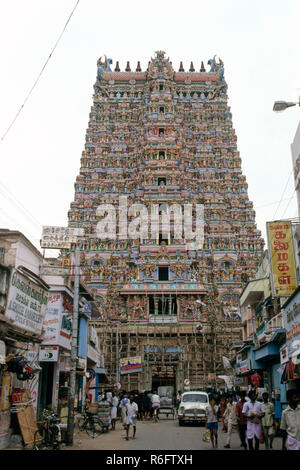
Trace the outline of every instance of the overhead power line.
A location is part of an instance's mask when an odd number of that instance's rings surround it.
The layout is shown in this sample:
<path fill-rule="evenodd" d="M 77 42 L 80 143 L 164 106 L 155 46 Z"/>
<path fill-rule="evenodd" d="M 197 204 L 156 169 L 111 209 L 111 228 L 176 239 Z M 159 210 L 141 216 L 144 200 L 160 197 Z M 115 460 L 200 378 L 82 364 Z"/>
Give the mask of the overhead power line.
<path fill-rule="evenodd" d="M 20 212 L 24 214 L 24 215 L 30 222 L 39 227 L 39 230 L 42 226 L 42 224 L 31 214 L 29 210 L 25 208 L 23 204 L 16 198 L 4 184 L 0 181 L 0 192 L 3 196 L 6 199 L 11 201 Z"/>
<path fill-rule="evenodd" d="M 284 194 L 288 185 L 290 178 L 293 172 L 293 169 L 292 169 L 288 178 L 280 200 L 276 210 L 273 216 L 273 219 L 275 219 L 276 214 L 280 206 L 283 199 Z"/>
<path fill-rule="evenodd" d="M 80 0 L 77 0 L 77 1 L 71 13 L 68 18 L 67 22 L 66 22 L 62 31 L 58 38 L 47 59 L 36 79 L 33 85 L 29 91 L 18 111 L 10 124 L 5 132 L 1 138 L 2 142 L 14 124 L 23 109 L 25 105 L 32 93 L 44 71 L 56 48 L 58 45 L 65 31 L 68 24 L 78 5 Z"/>

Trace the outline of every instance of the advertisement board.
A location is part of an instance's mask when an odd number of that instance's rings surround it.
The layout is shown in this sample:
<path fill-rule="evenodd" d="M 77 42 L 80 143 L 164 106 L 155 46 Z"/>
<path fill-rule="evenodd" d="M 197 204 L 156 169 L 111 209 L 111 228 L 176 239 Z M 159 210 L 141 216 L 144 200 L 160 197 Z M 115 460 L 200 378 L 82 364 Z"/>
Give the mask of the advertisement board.
<path fill-rule="evenodd" d="M 120 362 L 120 373 L 121 375 L 131 373 L 139 372 L 143 369 L 142 368 L 141 356 L 135 356 L 137 357 L 125 358 L 121 359 Z"/>
<path fill-rule="evenodd" d="M 39 355 L 39 361 L 42 362 L 57 362 L 58 360 L 58 354 L 59 350 L 58 346 L 40 346 Z"/>
<path fill-rule="evenodd" d="M 18 270 L 14 270 L 11 279 L 8 297 L 7 307 L 5 315 L 17 326 L 27 331 L 40 335 L 42 331 L 42 327 L 47 305 L 48 297 L 48 290 L 39 283 L 34 281 L 34 278 L 28 278 L 25 274 Z"/>
<path fill-rule="evenodd" d="M 84 236 L 84 229 L 80 228 L 74 228 L 55 226 L 43 226 L 42 237 L 40 242 L 41 248 L 50 249 L 68 249 L 72 243 L 76 243 L 79 236 Z"/>
<path fill-rule="evenodd" d="M 267 222 L 266 226 L 267 228 L 268 243 L 269 249 L 269 257 L 271 269 L 271 282 L 273 295 L 288 296 L 292 294 L 297 287 L 295 264 L 293 247 L 292 232 L 290 221 L 279 221 L 277 222 Z"/>

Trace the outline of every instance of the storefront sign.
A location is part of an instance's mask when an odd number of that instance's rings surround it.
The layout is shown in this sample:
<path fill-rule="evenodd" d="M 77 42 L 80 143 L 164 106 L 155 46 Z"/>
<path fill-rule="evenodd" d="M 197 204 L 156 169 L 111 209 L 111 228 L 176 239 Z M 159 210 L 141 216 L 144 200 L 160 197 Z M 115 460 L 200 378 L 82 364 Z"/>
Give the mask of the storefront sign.
<path fill-rule="evenodd" d="M 300 292 L 299 290 L 291 299 L 284 308 L 284 324 L 286 331 L 286 342 L 285 346 L 287 347 L 287 360 L 293 359 L 295 357 L 297 349 L 300 344 Z"/>
<path fill-rule="evenodd" d="M 57 345 L 71 351 L 72 313 L 70 307 L 69 309 L 70 302 L 66 301 L 65 296 L 59 293 L 49 295 L 46 313 L 43 325 L 45 330 L 42 338 L 45 345 Z"/>
<path fill-rule="evenodd" d="M 23 329 L 39 335 L 41 334 L 43 321 L 45 315 L 48 297 L 48 291 L 42 285 L 26 276 L 18 270 L 14 270 L 11 281 L 6 312 L 6 316 L 13 321 L 15 325 Z"/>
<path fill-rule="evenodd" d="M 100 365 L 100 353 L 89 344 L 87 346 L 87 358 L 90 359 L 98 368 Z"/>
<path fill-rule="evenodd" d="M 0 340 L 0 364 L 5 364 L 6 362 L 6 346 L 4 342 L 5 341 Z"/>
<path fill-rule="evenodd" d="M 300 335 L 300 323 L 299 323 L 295 325 L 294 325 L 287 331 L 286 332 L 286 339 L 289 340 L 299 335 Z"/>
<path fill-rule="evenodd" d="M 57 346 L 40 346 L 39 357 L 39 361 L 42 362 L 57 362 L 59 349 Z"/>
<path fill-rule="evenodd" d="M 249 359 L 245 359 L 247 360 L 240 361 L 240 362 L 236 364 L 236 372 L 237 374 L 241 374 L 249 372 L 251 369 L 251 360 Z"/>
<path fill-rule="evenodd" d="M 288 356 L 288 352 L 286 344 L 285 346 L 283 346 L 280 350 L 280 360 L 281 364 L 282 364 L 286 363 L 289 359 Z"/>
<path fill-rule="evenodd" d="M 40 242 L 41 248 L 50 249 L 66 249 L 70 248 L 71 244 L 77 242 L 78 237 L 84 236 L 84 229 L 80 228 L 59 227 L 55 226 L 43 226 L 42 238 Z"/>
<path fill-rule="evenodd" d="M 267 222 L 267 230 L 269 250 L 270 262 L 272 274 L 271 278 L 272 282 L 272 289 L 273 295 L 287 296 L 292 294 L 297 287 L 295 266 L 292 236 L 291 225 L 290 221 L 280 221 L 278 222 Z"/>
<path fill-rule="evenodd" d="M 121 359 L 120 362 L 120 371 L 121 375 L 130 373 L 141 372 L 142 368 L 141 356 L 136 356 L 138 357 L 125 358 Z"/>
<path fill-rule="evenodd" d="M 33 379 L 27 381 L 27 385 L 31 395 L 32 403 L 32 404 L 36 417 L 37 413 L 38 389 L 39 383 L 39 373 L 35 373 Z M 37 363 L 39 359 L 39 346 L 40 345 L 36 344 L 29 343 L 28 346 L 27 358 L 30 363 Z"/>
<path fill-rule="evenodd" d="M 1 390 L 0 399 L 0 411 L 4 411 L 9 409 L 10 405 L 9 397 L 10 393 L 11 384 L 12 376 L 10 373 L 6 372 L 2 374 L 2 384 L 0 390 Z"/>

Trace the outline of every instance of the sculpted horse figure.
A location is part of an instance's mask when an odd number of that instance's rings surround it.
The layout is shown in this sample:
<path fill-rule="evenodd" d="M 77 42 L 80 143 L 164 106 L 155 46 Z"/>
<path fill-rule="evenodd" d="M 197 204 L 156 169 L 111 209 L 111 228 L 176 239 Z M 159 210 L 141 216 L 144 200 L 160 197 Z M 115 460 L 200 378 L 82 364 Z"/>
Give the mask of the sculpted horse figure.
<path fill-rule="evenodd" d="M 105 56 L 104 54 L 105 60 L 106 61 L 102 62 L 102 56 L 98 59 L 97 64 L 97 76 L 99 80 L 101 80 L 101 76 L 103 71 L 106 71 L 111 72 L 110 64 L 113 62 L 111 58 L 107 58 L 106 54 Z"/>

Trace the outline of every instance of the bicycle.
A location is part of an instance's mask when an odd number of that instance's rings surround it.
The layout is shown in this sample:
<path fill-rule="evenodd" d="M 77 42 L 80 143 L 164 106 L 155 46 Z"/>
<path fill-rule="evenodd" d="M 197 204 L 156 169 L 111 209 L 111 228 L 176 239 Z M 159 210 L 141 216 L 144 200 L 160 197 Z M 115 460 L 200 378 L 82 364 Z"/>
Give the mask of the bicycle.
<path fill-rule="evenodd" d="M 98 437 L 98 436 L 104 432 L 105 428 L 104 423 L 102 423 L 101 419 L 96 415 L 98 414 L 91 413 L 87 411 L 87 407 L 85 406 L 83 413 L 82 413 L 77 422 L 78 424 L 79 432 L 86 431 L 89 437 L 94 438 Z"/>
<path fill-rule="evenodd" d="M 43 421 L 38 422 L 38 429 L 34 435 L 33 450 L 59 450 L 61 443 L 61 429 L 66 427 L 67 425 L 60 423 L 60 420 L 57 414 L 51 411 L 47 410 L 43 410 Z"/>

